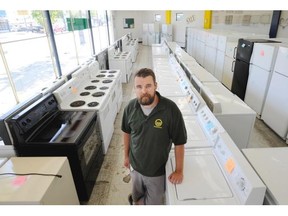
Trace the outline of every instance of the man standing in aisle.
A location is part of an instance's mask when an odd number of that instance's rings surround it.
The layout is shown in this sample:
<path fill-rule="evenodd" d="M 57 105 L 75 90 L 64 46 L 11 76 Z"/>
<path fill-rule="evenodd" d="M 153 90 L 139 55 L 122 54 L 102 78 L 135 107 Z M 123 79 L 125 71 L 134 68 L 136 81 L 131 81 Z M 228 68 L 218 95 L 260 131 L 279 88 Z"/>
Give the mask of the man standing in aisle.
<path fill-rule="evenodd" d="M 137 98 L 131 100 L 125 108 L 122 120 L 122 130 L 124 133 L 124 166 L 130 169 L 130 173 L 132 180 L 132 193 L 128 198 L 130 204 L 147 205 L 160 204 L 164 204 L 165 180 L 165 167 L 172 144 L 173 142 L 175 146 L 176 170 L 167 177 L 171 183 L 176 184 L 182 183 L 183 177 L 184 149 L 184 145 L 187 140 L 187 134 L 183 118 L 180 110 L 174 102 L 162 96 L 156 91 L 157 85 L 155 75 L 151 69 L 143 68 L 136 73 L 134 80 L 134 88 Z"/>

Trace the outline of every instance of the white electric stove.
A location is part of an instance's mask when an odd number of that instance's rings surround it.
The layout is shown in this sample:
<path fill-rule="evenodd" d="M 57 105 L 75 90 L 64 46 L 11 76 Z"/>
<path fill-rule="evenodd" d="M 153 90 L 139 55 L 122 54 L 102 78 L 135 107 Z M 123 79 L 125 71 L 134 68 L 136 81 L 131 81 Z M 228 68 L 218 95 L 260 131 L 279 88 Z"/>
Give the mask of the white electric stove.
<path fill-rule="evenodd" d="M 133 66 L 131 54 L 130 52 L 121 52 L 114 55 L 108 55 L 109 65 L 109 69 L 119 69 L 121 72 L 121 79 L 122 83 L 128 83 L 130 79 L 132 72 L 132 66 Z"/>
<path fill-rule="evenodd" d="M 105 155 L 107 151 L 114 131 L 114 123 L 117 112 L 114 105 L 116 100 L 115 91 L 115 79 L 86 79 L 88 77 L 79 75 L 79 77 L 75 77 L 70 80 L 55 91 L 53 93 L 59 105 L 59 110 L 72 111 L 91 111 L 95 110 L 98 114 L 102 138 L 103 144 L 103 150 Z"/>

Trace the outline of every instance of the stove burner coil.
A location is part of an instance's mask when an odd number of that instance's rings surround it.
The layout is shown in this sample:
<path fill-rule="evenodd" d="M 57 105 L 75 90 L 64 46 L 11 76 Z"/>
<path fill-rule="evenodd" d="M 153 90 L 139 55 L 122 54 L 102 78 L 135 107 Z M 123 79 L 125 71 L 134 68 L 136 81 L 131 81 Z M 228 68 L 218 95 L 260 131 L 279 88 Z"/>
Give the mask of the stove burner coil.
<path fill-rule="evenodd" d="M 90 94 L 90 92 L 82 92 L 81 91 L 80 96 L 86 96 Z"/>
<path fill-rule="evenodd" d="M 111 83 L 113 81 L 108 79 L 107 80 L 103 80 L 102 83 Z"/>
<path fill-rule="evenodd" d="M 69 105 L 72 107 L 79 107 L 84 105 L 85 103 L 85 101 L 79 100 L 73 102 Z"/>
<path fill-rule="evenodd" d="M 106 90 L 110 88 L 108 86 L 104 86 L 99 88 L 101 90 Z"/>
<path fill-rule="evenodd" d="M 91 102 L 86 105 L 89 107 L 94 107 L 100 104 L 97 102 Z"/>
<path fill-rule="evenodd" d="M 85 90 L 92 90 L 96 89 L 96 86 L 89 86 L 85 87 Z"/>
<path fill-rule="evenodd" d="M 112 70 L 107 73 L 116 73 L 118 71 Z"/>
<path fill-rule="evenodd" d="M 106 76 L 104 74 L 100 74 L 95 77 L 102 78 Z"/>
<path fill-rule="evenodd" d="M 115 77 L 113 76 L 115 75 L 111 74 L 106 77 Z"/>
<path fill-rule="evenodd" d="M 101 73 L 107 73 L 107 71 L 106 70 L 102 70 L 102 71 L 99 72 Z"/>
<path fill-rule="evenodd" d="M 104 95 L 106 93 L 104 92 L 96 92 L 91 95 L 94 97 L 100 97 Z"/>
<path fill-rule="evenodd" d="M 98 83 L 100 81 L 98 80 L 93 80 L 90 82 L 94 83 Z"/>

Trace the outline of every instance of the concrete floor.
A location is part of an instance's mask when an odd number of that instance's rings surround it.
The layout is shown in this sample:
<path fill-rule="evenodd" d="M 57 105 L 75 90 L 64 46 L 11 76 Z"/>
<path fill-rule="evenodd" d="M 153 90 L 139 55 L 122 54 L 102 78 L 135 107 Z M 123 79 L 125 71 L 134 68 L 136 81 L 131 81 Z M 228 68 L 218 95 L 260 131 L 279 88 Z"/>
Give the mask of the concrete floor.
<path fill-rule="evenodd" d="M 128 84 L 123 84 L 123 103 L 121 109 L 116 118 L 115 125 L 115 129 L 110 146 L 106 155 L 90 199 L 87 203 L 89 205 L 129 205 L 127 198 L 128 195 L 131 191 L 131 184 L 129 172 L 123 165 L 124 158 L 123 156 L 124 148 L 121 127 L 121 120 L 124 107 L 127 105 L 128 101 L 134 97 L 133 88 L 133 75 L 139 68 L 148 67 L 152 68 L 152 60 L 151 47 L 139 45 L 139 53 L 137 57 L 137 62 L 133 66 L 133 71 L 132 78 Z M 271 147 L 284 147 L 288 145 L 280 138 L 264 124 L 262 120 L 256 119 L 254 128 L 249 145 L 250 148 Z"/>

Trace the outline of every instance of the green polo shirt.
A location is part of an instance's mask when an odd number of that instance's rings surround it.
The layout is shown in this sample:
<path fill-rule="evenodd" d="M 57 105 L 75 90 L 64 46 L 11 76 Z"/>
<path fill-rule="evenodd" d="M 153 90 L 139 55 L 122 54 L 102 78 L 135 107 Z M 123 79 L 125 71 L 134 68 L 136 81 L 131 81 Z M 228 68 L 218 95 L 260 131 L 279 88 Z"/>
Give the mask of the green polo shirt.
<path fill-rule="evenodd" d="M 187 139 L 187 133 L 181 111 L 173 101 L 167 98 L 161 96 L 159 92 L 155 92 L 159 96 L 159 101 L 157 105 L 148 116 L 145 116 L 138 102 L 137 98 L 131 100 L 124 110 L 122 121 L 122 131 L 126 133 L 130 134 L 130 144 L 129 157 L 130 163 L 134 169 L 143 175 L 152 177 L 166 174 L 165 173 L 165 167 L 171 147 L 171 144 L 178 145 L 186 144 Z"/>

